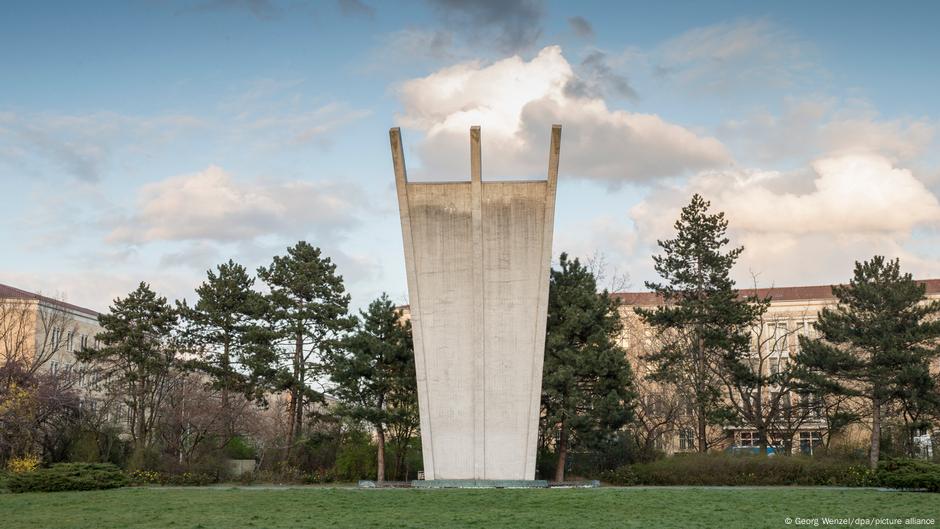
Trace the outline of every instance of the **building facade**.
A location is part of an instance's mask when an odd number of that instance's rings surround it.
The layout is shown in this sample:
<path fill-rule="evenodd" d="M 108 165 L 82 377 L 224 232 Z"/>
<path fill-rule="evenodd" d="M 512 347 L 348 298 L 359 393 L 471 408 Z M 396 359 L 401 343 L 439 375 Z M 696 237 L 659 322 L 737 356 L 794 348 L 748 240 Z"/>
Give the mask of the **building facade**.
<path fill-rule="evenodd" d="M 624 328 L 621 344 L 626 350 L 636 376 L 639 397 L 637 409 L 639 434 L 650 447 L 669 453 L 696 451 L 695 419 L 681 387 L 648 380 L 654 368 L 646 362 L 645 356 L 661 346 L 653 330 L 644 324 L 633 310 L 638 307 L 650 308 L 661 304 L 661 300 L 652 292 L 621 292 L 612 295 L 620 301 Z M 773 449 L 812 454 L 821 446 L 861 447 L 868 443 L 871 427 L 864 421 L 854 423 L 845 428 L 833 428 L 829 418 L 845 412 L 863 412 L 868 403 L 850 399 L 828 400 L 815 395 L 785 391 L 778 387 L 768 386 L 761 399 L 765 406 L 777 406 L 768 434 Z M 799 336 L 815 337 L 814 324 L 823 308 L 834 308 L 838 304 L 830 286 L 800 286 L 760 289 L 743 289 L 741 296 L 769 297 L 771 302 L 766 314 L 752 328 L 751 367 L 765 375 L 783 372 L 799 351 Z M 755 428 L 744 426 L 711 427 L 708 434 L 710 449 L 752 450 L 759 446 L 760 436 Z M 928 299 L 940 299 L 940 278 L 919 281 L 925 284 Z M 742 403 L 733 401 L 742 397 L 729 390 L 724 398 L 732 409 Z M 930 431 L 923 431 L 919 437 L 926 443 L 924 449 L 929 450 Z"/>
<path fill-rule="evenodd" d="M 17 363 L 20 368 L 33 373 L 51 375 L 64 387 L 77 393 L 85 406 L 93 410 L 102 404 L 105 375 L 78 362 L 75 353 L 85 347 L 97 347 L 96 335 L 103 330 L 98 322 L 98 312 L 53 298 L 0 283 L 0 364 Z"/>

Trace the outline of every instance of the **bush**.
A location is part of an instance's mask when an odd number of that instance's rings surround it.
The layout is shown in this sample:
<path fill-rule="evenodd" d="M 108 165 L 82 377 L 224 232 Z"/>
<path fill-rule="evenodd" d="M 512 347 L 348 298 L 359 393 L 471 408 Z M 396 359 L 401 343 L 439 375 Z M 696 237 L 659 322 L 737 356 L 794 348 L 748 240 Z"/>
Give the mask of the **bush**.
<path fill-rule="evenodd" d="M 256 449 L 249 441 L 239 436 L 235 436 L 225 445 L 225 455 L 230 459 L 242 460 L 253 459 L 256 457 Z"/>
<path fill-rule="evenodd" d="M 374 479 L 376 472 L 376 454 L 377 448 L 367 433 L 360 431 L 350 431 L 343 441 L 337 454 L 335 466 L 335 478 L 344 481 L 355 481 L 361 479 Z"/>
<path fill-rule="evenodd" d="M 159 485 L 182 486 L 202 486 L 214 483 L 218 481 L 215 476 L 201 472 L 192 472 L 172 473 L 144 470 L 137 470 L 130 473 L 130 482 L 134 485 Z"/>
<path fill-rule="evenodd" d="M 879 484 L 885 487 L 899 489 L 925 489 L 930 492 L 940 492 L 940 465 L 923 460 L 905 459 L 892 459 L 880 463 L 876 476 Z"/>
<path fill-rule="evenodd" d="M 34 471 L 39 467 L 40 459 L 36 456 L 24 456 L 22 457 L 14 457 L 8 460 L 7 465 L 7 470 L 13 474 L 20 474 Z"/>
<path fill-rule="evenodd" d="M 714 485 L 729 486 L 741 485 L 870 486 L 876 483 L 874 473 L 862 463 L 852 460 L 795 456 L 735 456 L 724 454 L 680 454 L 653 462 L 627 465 L 603 474 L 603 479 L 609 483 L 621 485 L 681 485 L 704 486 Z"/>
<path fill-rule="evenodd" d="M 10 479 L 8 485 L 11 492 L 41 492 L 106 489 L 126 486 L 128 482 L 127 477 L 117 466 L 110 464 L 63 463 L 47 468 L 38 469 L 32 472 L 14 475 Z"/>

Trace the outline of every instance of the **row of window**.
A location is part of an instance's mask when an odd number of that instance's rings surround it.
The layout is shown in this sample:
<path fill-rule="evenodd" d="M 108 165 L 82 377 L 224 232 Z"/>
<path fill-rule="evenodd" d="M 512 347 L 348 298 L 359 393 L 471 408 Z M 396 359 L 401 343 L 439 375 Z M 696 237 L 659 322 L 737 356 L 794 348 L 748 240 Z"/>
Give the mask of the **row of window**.
<path fill-rule="evenodd" d="M 52 376 L 59 376 L 66 378 L 74 375 L 76 377 L 75 382 L 79 388 L 88 388 L 96 390 L 100 389 L 102 384 L 107 385 L 112 381 L 112 375 L 103 373 L 99 371 L 92 371 L 81 368 L 75 369 L 75 363 L 64 363 L 54 360 L 49 363 L 49 371 Z"/>
<path fill-rule="evenodd" d="M 814 449 L 822 444 L 822 433 L 818 431 L 802 431 L 798 433 L 799 446 L 800 452 L 809 455 L 813 455 Z M 737 440 L 736 445 L 742 447 L 760 447 L 760 437 L 758 432 L 754 431 L 742 431 L 737 433 Z"/>
<path fill-rule="evenodd" d="M 83 349 L 88 347 L 91 342 L 91 337 L 86 334 L 79 335 L 78 348 L 75 347 L 75 333 L 71 332 L 67 332 L 63 340 L 63 330 L 55 327 L 51 333 L 51 349 L 56 350 L 63 346 L 67 352 L 72 352 Z M 96 349 L 99 345 L 98 338 L 94 338 L 94 346 Z"/>

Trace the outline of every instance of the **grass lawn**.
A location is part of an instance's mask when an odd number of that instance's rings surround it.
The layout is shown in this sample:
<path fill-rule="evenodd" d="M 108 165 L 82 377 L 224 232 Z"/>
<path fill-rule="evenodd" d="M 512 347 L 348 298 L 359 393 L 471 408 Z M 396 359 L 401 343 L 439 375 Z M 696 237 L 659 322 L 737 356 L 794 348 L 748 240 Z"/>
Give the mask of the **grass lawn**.
<path fill-rule="evenodd" d="M 396 489 L 362 490 L 351 488 L 256 488 L 130 488 L 102 491 L 50 493 L 0 494 L 0 526 L 20 529 L 43 528 L 272 528 L 337 527 L 364 528 L 395 527 L 482 527 L 532 528 L 715 527 L 730 528 L 787 527 L 786 518 L 792 518 L 790 527 L 797 526 L 797 518 L 845 517 L 870 519 L 901 518 L 903 523 L 879 526 L 908 527 L 902 520 L 909 517 L 934 518 L 933 525 L 925 524 L 918 527 L 940 527 L 940 495 L 855 489 L 797 488 L 633 488 L 521 490 L 418 490 Z"/>

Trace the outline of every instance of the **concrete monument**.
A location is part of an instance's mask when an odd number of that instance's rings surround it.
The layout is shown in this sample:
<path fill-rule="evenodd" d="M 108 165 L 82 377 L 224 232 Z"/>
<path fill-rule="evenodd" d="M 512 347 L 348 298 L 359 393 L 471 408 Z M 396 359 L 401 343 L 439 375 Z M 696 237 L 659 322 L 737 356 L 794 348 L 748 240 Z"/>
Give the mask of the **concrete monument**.
<path fill-rule="evenodd" d="M 470 128 L 470 181 L 449 182 L 408 182 L 399 128 L 389 130 L 399 203 L 415 350 L 424 467 L 426 480 L 473 480 L 477 482 L 534 479 L 557 176 L 560 148 L 561 126 L 552 126 L 547 181 L 482 181 L 480 127 Z"/>

